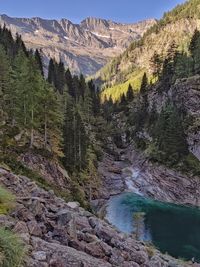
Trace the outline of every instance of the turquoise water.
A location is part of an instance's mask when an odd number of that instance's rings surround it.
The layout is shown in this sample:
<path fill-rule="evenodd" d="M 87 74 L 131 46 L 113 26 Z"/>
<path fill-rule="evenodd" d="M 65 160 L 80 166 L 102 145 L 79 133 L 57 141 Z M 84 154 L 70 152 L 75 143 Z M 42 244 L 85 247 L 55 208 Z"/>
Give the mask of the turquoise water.
<path fill-rule="evenodd" d="M 114 197 L 109 201 L 107 209 L 107 220 L 114 225 L 120 230 L 126 233 L 134 233 L 139 240 L 147 241 L 151 241 L 158 249 L 164 253 L 166 252 L 171 255 L 177 258 L 183 258 L 189 260 L 194 257 L 196 261 L 200 262 L 200 209 L 194 208 L 189 208 L 172 204 L 163 203 L 149 199 L 130 193 L 126 193 L 121 195 Z"/>

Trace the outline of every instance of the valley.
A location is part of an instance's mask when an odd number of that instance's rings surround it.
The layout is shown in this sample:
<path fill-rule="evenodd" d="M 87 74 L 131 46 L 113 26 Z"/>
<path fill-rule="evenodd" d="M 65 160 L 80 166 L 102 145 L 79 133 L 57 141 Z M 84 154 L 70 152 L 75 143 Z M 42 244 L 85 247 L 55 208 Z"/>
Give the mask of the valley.
<path fill-rule="evenodd" d="M 0 216 L 0 266 L 7 267 L 200 267 L 200 238 L 198 232 L 200 218 L 200 57 L 199 0 L 189 0 L 168 12 L 159 20 L 145 20 L 139 23 L 127 24 L 89 17 L 77 25 L 66 19 L 54 20 L 38 18 L 14 18 L 4 15 L 0 15 Z"/>

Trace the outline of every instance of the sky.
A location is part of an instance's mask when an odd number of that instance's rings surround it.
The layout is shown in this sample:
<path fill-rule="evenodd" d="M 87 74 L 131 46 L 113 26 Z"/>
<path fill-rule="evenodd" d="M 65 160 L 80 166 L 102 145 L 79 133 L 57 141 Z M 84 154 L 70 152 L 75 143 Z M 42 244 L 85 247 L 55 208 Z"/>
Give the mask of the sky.
<path fill-rule="evenodd" d="M 73 22 L 78 23 L 82 20 L 87 17 L 95 17 L 109 19 L 113 20 L 113 21 L 126 23 L 135 22 L 145 19 L 150 18 L 161 18 L 164 12 L 170 10 L 178 4 L 184 3 L 184 0 L 0 0 L 0 14 L 7 14 L 8 16 L 21 17 L 39 17 L 53 19 L 67 18 Z"/>

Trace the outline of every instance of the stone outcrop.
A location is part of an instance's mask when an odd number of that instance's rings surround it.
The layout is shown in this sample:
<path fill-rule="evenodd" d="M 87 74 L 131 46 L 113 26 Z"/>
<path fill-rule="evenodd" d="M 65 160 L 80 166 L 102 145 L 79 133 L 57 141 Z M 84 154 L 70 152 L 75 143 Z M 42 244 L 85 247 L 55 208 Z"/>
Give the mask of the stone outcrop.
<path fill-rule="evenodd" d="M 30 153 L 26 153 L 21 155 L 19 159 L 25 166 L 37 173 L 50 185 L 54 186 L 60 189 L 67 190 L 69 189 L 69 186 L 71 181 L 66 170 L 60 166 L 60 165 L 55 159 L 51 159 L 35 153 Z"/>
<path fill-rule="evenodd" d="M 28 250 L 28 254 L 25 260 L 25 266 L 30 267 L 84 267 L 113 267 L 117 266 L 124 267 L 137 267 L 141 266 L 146 267 L 193 266 L 188 263 L 187 264 L 172 258 L 166 255 L 162 255 L 155 249 L 152 251 L 141 242 L 136 241 L 133 237 L 122 234 L 105 222 L 96 217 L 91 213 L 80 207 L 78 203 L 67 203 L 62 199 L 56 197 L 52 191 L 48 192 L 41 189 L 33 182 L 26 177 L 22 176 L 17 176 L 1 168 L 0 171 L 0 183 L 14 194 L 17 202 L 14 210 L 8 215 L 4 216 L 0 216 L 0 225 L 10 229 L 17 233 L 23 240 Z"/>
<path fill-rule="evenodd" d="M 167 202 L 192 206 L 200 206 L 200 184 L 199 177 L 193 176 L 185 175 L 179 172 L 158 164 L 152 163 L 145 159 L 143 155 L 135 151 L 133 147 L 129 147 L 126 152 L 126 156 L 130 163 L 131 168 L 125 168 L 123 175 L 128 188 L 134 192 L 162 201 Z"/>
<path fill-rule="evenodd" d="M 185 115 L 185 119 L 184 128 L 188 143 L 190 151 L 200 160 L 200 110 L 199 106 L 200 96 L 200 76 L 197 75 L 192 77 L 178 80 L 176 81 L 175 85 L 172 86 L 169 91 L 164 91 L 159 93 L 158 87 L 160 86 L 159 84 L 150 91 L 148 95 L 149 108 L 150 110 L 154 106 L 159 114 L 161 110 L 164 107 L 168 100 L 176 105 L 180 112 Z"/>
<path fill-rule="evenodd" d="M 94 18 L 88 18 L 84 20 L 79 24 L 75 24 L 66 19 L 56 20 L 47 20 L 40 18 L 12 18 L 5 15 L 0 15 L 0 25 L 5 25 L 11 30 L 13 34 L 18 33 L 21 35 L 27 47 L 34 49 L 42 49 L 43 55 L 45 62 L 45 69 L 46 71 L 49 57 L 55 58 L 58 62 L 61 59 L 69 69 L 75 73 L 82 73 L 85 75 L 92 75 L 108 62 L 108 60 L 118 55 L 128 47 L 130 43 L 134 40 L 140 39 L 144 32 L 156 22 L 155 20 L 146 20 L 138 23 L 128 24 L 122 24 L 106 20 Z"/>
<path fill-rule="evenodd" d="M 92 203 L 102 217 L 104 215 L 104 205 L 110 197 L 128 191 L 161 201 L 191 206 L 196 206 L 200 207 L 200 181 L 198 176 L 188 175 L 179 172 L 162 165 L 150 162 L 145 156 L 132 145 L 129 145 L 127 148 L 119 150 L 119 159 L 117 160 L 112 156 L 105 154 L 103 160 L 99 165 L 99 172 L 102 181 L 102 185 L 99 189 L 99 195 L 98 199 L 92 201 Z"/>

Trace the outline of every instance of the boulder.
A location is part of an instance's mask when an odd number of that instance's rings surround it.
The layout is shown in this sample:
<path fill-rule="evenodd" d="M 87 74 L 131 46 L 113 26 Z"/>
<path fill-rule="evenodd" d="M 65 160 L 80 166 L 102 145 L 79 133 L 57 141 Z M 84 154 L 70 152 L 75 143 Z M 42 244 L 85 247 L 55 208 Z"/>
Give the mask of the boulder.
<path fill-rule="evenodd" d="M 80 207 L 80 203 L 76 202 L 68 202 L 67 205 L 69 208 L 76 210 Z"/>
<path fill-rule="evenodd" d="M 60 211 L 56 214 L 58 224 L 62 226 L 65 226 L 69 223 L 73 216 L 71 212 L 69 210 L 65 209 Z"/>
<path fill-rule="evenodd" d="M 38 237 L 42 237 L 42 233 L 41 226 L 40 227 L 36 221 L 31 221 L 27 223 L 27 224 L 29 231 L 30 235 L 36 236 Z"/>
<path fill-rule="evenodd" d="M 36 251 L 38 252 L 33 252 L 32 255 L 34 258 L 35 259 L 39 261 L 46 261 L 47 256 L 46 253 L 47 252 L 41 251 Z"/>

